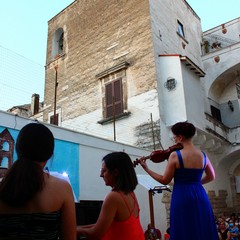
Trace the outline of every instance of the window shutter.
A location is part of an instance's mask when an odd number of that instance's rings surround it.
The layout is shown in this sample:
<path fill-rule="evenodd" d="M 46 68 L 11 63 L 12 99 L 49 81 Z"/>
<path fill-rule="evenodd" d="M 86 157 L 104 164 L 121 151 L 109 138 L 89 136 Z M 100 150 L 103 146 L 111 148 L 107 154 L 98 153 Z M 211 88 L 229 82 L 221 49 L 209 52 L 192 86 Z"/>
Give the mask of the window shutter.
<path fill-rule="evenodd" d="M 107 118 L 112 116 L 113 114 L 113 103 L 112 105 L 113 97 L 113 89 L 112 85 L 114 84 L 111 83 L 109 84 L 107 84 L 106 87 L 105 92 L 106 90 L 106 116 Z"/>
<path fill-rule="evenodd" d="M 106 85 L 105 91 L 106 93 L 106 117 L 113 117 L 113 113 L 115 115 L 118 115 L 122 113 L 123 111 L 123 102 L 122 83 L 122 79 L 118 79 Z"/>
<path fill-rule="evenodd" d="M 115 110 L 115 115 L 118 115 L 122 113 L 123 111 L 123 104 L 122 83 L 121 79 L 120 79 L 114 82 L 114 94 Z"/>

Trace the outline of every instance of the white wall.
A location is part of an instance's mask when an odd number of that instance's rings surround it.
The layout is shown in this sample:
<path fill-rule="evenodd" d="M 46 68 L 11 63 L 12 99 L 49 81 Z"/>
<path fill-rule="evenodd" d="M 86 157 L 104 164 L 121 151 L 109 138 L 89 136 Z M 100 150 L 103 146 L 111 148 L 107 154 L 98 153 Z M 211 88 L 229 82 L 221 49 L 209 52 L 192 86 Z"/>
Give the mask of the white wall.
<path fill-rule="evenodd" d="M 119 142 L 123 142 L 127 144 L 133 145 L 137 142 L 137 137 L 134 133 L 135 127 L 144 123 L 150 122 L 150 115 L 151 113 L 154 121 L 158 120 L 159 118 L 158 99 L 156 90 L 152 90 L 142 94 L 132 97 L 128 99 L 128 111 L 131 113 L 129 117 L 117 120 L 115 125 L 116 131 L 116 140 Z M 101 136 L 109 140 L 114 140 L 114 135 L 113 124 L 111 123 L 103 125 L 97 123 L 102 117 L 102 113 L 101 109 L 89 113 L 72 119 L 70 119 L 62 122 L 62 126 L 76 131 L 85 132 L 95 136 Z"/>
<path fill-rule="evenodd" d="M 182 71 L 182 75 L 184 91 L 185 102 L 187 118 L 189 122 L 193 123 L 196 127 L 200 129 L 204 129 L 205 127 L 205 122 L 202 120 L 205 119 L 204 109 L 205 105 L 204 106 L 205 100 L 205 96 L 204 91 L 202 87 L 200 78 L 199 77 L 194 71 L 190 71 L 189 68 L 186 67 L 184 62 L 182 62 L 182 68 L 181 66 Z"/>
<path fill-rule="evenodd" d="M 159 104 L 160 114 L 161 119 L 165 124 L 166 126 L 170 126 L 179 121 L 185 121 L 187 120 L 185 100 L 185 96 L 183 85 L 182 72 L 180 59 L 178 55 L 172 56 L 164 55 L 166 56 L 160 56 L 157 63 L 158 75 L 159 76 L 158 81 Z M 172 90 L 168 90 L 165 86 L 166 81 L 169 77 L 173 78 L 177 81 L 176 88 Z"/>
<path fill-rule="evenodd" d="M 197 15 L 189 6 L 185 1 L 167 0 L 155 1 L 157 0 L 149 0 L 152 29 L 153 46 L 154 48 L 155 60 L 156 62 L 159 54 L 180 54 L 183 56 L 187 56 L 196 64 L 202 69 L 201 50 L 200 44 L 202 32 L 200 19 Z M 182 39 L 177 33 L 178 26 L 177 21 L 180 21 L 183 25 L 185 36 L 185 40 Z M 183 48 L 182 44 L 185 44 L 185 48 Z"/>

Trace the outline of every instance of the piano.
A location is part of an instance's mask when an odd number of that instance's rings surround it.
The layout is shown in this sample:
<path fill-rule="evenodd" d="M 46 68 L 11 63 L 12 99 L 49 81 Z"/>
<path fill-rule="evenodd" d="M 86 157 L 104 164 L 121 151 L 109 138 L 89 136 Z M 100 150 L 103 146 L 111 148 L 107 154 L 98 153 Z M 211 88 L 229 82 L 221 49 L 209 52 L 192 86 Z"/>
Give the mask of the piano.
<path fill-rule="evenodd" d="M 101 210 L 101 208 L 103 201 L 91 200 L 80 200 L 80 201 L 75 203 L 76 209 L 76 215 L 77 225 L 87 225 L 96 223 L 97 220 Z M 84 236 L 78 236 L 77 240 L 98 240 L 91 238 L 91 239 Z"/>

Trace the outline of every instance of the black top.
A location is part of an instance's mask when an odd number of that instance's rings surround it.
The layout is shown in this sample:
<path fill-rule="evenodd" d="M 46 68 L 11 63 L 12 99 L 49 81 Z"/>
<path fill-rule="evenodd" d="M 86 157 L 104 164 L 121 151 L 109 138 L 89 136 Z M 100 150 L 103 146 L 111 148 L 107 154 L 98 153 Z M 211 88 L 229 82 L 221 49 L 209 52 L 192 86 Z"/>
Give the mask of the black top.
<path fill-rule="evenodd" d="M 227 229 L 223 232 L 219 230 L 218 231 L 220 234 L 222 238 L 222 240 L 227 240 L 227 233 L 230 231 Z"/>
<path fill-rule="evenodd" d="M 60 212 L 54 212 L 50 213 L 41 213 L 19 214 L 0 214 L 0 240 L 56 240 L 60 238 Z"/>

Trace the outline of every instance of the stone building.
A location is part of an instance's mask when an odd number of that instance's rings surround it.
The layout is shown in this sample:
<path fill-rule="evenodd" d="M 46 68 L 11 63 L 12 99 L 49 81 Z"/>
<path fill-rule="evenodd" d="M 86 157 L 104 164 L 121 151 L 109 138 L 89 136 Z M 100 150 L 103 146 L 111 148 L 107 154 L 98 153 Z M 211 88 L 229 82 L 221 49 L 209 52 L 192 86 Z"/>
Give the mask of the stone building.
<path fill-rule="evenodd" d="M 195 144 L 207 153 L 213 164 L 217 177 L 216 181 L 206 185 L 216 215 L 222 213 L 240 212 L 238 185 L 238 178 L 240 174 L 240 159 L 239 155 L 240 143 L 240 110 L 239 106 L 240 90 L 240 45 L 239 41 L 240 27 L 240 18 L 236 19 L 203 33 L 200 19 L 188 3 L 184 0 L 98 0 L 92 1 L 76 0 L 49 21 L 46 66 L 45 93 L 43 115 L 43 121 L 67 128 L 116 141 L 150 149 L 159 148 L 166 148 L 172 144 L 170 136 L 170 128 L 175 122 L 187 120 L 197 126 L 197 134 L 194 140 Z M 164 202 L 169 201 L 164 198 Z"/>
<path fill-rule="evenodd" d="M 69 6 L 49 21 L 46 68 L 44 121 L 52 122 L 55 114 L 59 126 L 64 126 L 95 135 L 131 144 L 145 147 L 146 143 L 141 141 L 141 126 L 148 124 L 149 135 L 152 135 L 152 124 L 157 132 L 156 136 L 160 137 L 159 128 L 160 119 L 159 110 L 162 106 L 168 109 L 168 103 L 161 102 L 158 92 L 162 84 L 168 85 L 179 81 L 174 81 L 171 74 L 167 76 L 161 76 L 161 71 L 158 66 L 164 55 L 178 55 L 179 65 L 183 65 L 200 87 L 200 77 L 203 76 L 201 56 L 201 29 L 200 20 L 196 14 L 186 2 L 181 0 L 173 4 L 173 1 L 148 1 L 144 0 L 138 1 L 96 1 L 92 2 L 80 1 L 75 1 Z M 184 115 L 178 119 L 186 119 Z M 190 67 L 185 66 L 190 62 Z M 170 107 L 167 111 L 173 111 Z M 166 92 L 170 91 L 165 88 Z"/>
<path fill-rule="evenodd" d="M 44 105 L 42 101 L 41 103 L 39 100 L 40 98 L 39 94 L 33 94 L 31 98 L 31 102 L 30 104 L 26 104 L 22 105 L 14 106 L 11 108 L 7 110 L 7 112 L 12 113 L 16 115 L 17 115 L 30 118 L 31 117 L 38 118 L 38 120 L 42 120 L 42 110 Z"/>

